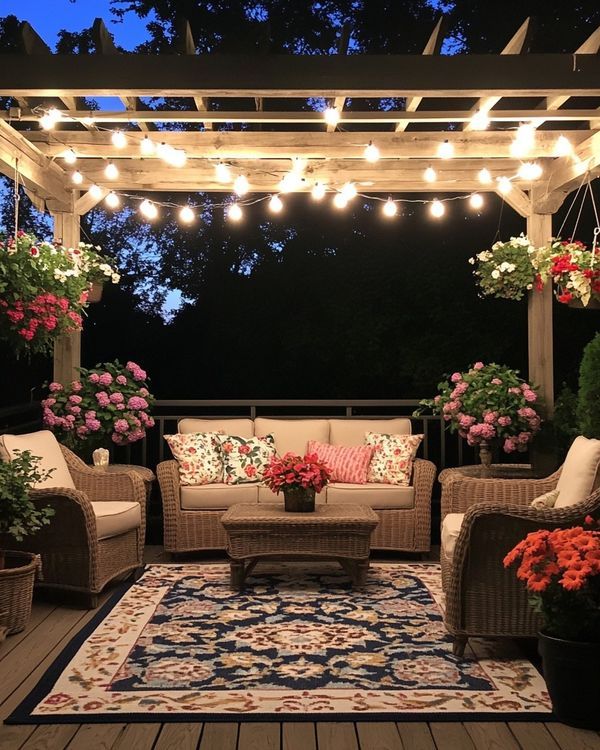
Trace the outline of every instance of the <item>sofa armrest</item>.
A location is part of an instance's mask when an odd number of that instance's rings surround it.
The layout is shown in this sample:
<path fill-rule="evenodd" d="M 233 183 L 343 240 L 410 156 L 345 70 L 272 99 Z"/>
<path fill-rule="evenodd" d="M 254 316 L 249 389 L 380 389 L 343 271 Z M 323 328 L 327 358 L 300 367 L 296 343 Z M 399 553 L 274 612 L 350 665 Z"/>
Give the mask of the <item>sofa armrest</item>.
<path fill-rule="evenodd" d="M 413 466 L 413 473 L 412 482 L 415 492 L 415 548 L 421 550 L 429 550 L 431 542 L 431 507 L 432 491 L 437 471 L 435 464 L 425 459 L 415 459 Z"/>
<path fill-rule="evenodd" d="M 161 492 L 164 524 L 164 541 L 166 550 L 175 548 L 177 523 L 181 508 L 180 503 L 180 482 L 178 464 L 175 460 L 169 460 L 159 463 L 156 471 Z"/>
<path fill-rule="evenodd" d="M 42 527 L 35 535 L 25 538 L 26 545 L 32 544 L 36 548 L 40 544 L 40 553 L 44 551 L 44 540 L 48 537 L 59 537 L 62 545 L 66 547 L 79 546 L 84 540 L 91 550 L 97 549 L 97 542 L 96 518 L 89 498 L 84 492 L 67 488 L 45 488 L 30 490 L 29 497 L 38 510 L 47 506 L 54 510 L 54 514 L 50 519 L 50 523 Z"/>

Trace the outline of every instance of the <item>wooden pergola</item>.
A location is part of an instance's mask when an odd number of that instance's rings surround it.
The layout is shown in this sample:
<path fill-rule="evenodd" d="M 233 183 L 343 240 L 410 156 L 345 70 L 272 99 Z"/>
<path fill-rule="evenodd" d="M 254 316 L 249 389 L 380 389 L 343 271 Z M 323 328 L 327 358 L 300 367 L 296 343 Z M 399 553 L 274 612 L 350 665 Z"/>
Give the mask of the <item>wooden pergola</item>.
<path fill-rule="evenodd" d="M 419 55 L 345 55 L 347 28 L 342 36 L 338 56 L 263 56 L 197 55 L 188 23 L 183 23 L 172 55 L 120 55 L 100 18 L 93 27 L 97 55 L 81 56 L 54 55 L 27 22 L 21 26 L 22 54 L 0 55 L 0 96 L 11 97 L 11 107 L 0 114 L 0 171 L 12 178 L 17 171 L 35 205 L 53 215 L 55 236 L 68 245 L 79 243 L 79 218 L 105 198 L 109 190 L 143 193 L 155 191 L 231 191 L 231 186 L 218 181 L 214 166 L 220 161 L 249 179 L 251 192 L 276 193 L 294 158 L 307 161 L 298 191 L 309 191 L 317 181 L 334 191 L 349 180 L 370 194 L 496 192 L 527 221 L 527 232 L 534 245 L 544 245 L 552 235 L 552 217 L 572 190 L 600 173 L 600 28 L 593 31 L 573 54 L 526 54 L 529 26 L 527 18 L 500 54 L 439 56 L 443 33 L 440 21 Z M 529 295 L 529 377 L 538 384 L 551 414 L 553 401 L 552 290 L 547 284 L 544 292 Z M 74 334 L 55 348 L 55 378 L 70 380 L 80 361 L 80 337 Z M 156 155 L 141 155 L 140 143 L 144 137 L 186 152 L 185 167 L 172 166 Z M 86 110 L 84 98 L 119 97 L 125 106 L 124 111 Z M 535 132 L 526 154 L 515 153 L 515 134 L 520 123 L 529 123 Z M 321 111 L 314 111 L 307 102 L 311 98 L 325 99 L 338 113 L 338 124 L 327 124 Z M 517 176 L 522 161 L 534 161 L 543 169 L 541 178 L 533 181 Z M 40 130 L 39 116 L 54 107 L 62 116 L 55 130 Z M 85 182 L 73 184 L 72 169 L 61 157 L 72 148 Z M 371 140 L 381 154 L 377 163 L 366 161 L 362 152 Z M 111 140 L 114 128 L 126 132 L 126 145 L 117 149 Z M 453 146 L 453 158 L 439 159 L 438 148 L 444 140 Z M 110 160 L 118 166 L 118 178 L 108 181 L 103 171 Z M 161 109 L 149 109 L 139 97 L 162 97 Z M 489 128 L 477 131 L 475 113 L 489 117 Z M 434 185 L 422 179 L 428 165 L 438 172 Z M 556 152 L 559 137 L 566 137 L 573 150 Z M 511 191 L 503 193 L 497 179 L 510 176 Z M 492 180 L 483 185 L 478 174 L 485 166 Z M 186 129 L 160 130 L 161 123 Z M 385 110 L 377 106 L 377 99 L 389 100 Z M 101 190 L 87 191 L 95 183 Z"/>

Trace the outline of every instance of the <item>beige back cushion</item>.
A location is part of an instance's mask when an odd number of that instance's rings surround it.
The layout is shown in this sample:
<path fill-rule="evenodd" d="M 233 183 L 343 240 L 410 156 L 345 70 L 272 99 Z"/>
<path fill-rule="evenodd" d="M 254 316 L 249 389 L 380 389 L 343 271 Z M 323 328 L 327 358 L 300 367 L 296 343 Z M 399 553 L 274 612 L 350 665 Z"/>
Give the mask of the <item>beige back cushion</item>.
<path fill-rule="evenodd" d="M 33 456 L 38 456 L 42 459 L 39 466 L 43 470 L 54 469 L 50 477 L 34 486 L 37 489 L 56 487 L 64 487 L 72 489 L 76 489 L 59 444 L 52 432 L 47 430 L 18 435 L 7 435 L 0 436 L 0 444 L 2 448 L 2 456 L 3 460 L 15 458 L 15 451 L 22 451 L 29 450 Z"/>
<path fill-rule="evenodd" d="M 178 421 L 178 429 L 179 433 L 220 432 L 224 434 L 240 436 L 244 438 L 249 438 L 254 436 L 254 427 L 252 419 L 234 418 L 211 419 L 195 418 L 188 418 Z"/>
<path fill-rule="evenodd" d="M 566 457 L 556 488 L 559 494 L 554 507 L 558 508 L 565 507 L 584 501 L 597 487 L 600 481 L 600 439 L 589 439 L 579 435 L 571 446 Z"/>
<path fill-rule="evenodd" d="M 269 433 L 273 434 L 277 453 L 282 456 L 289 451 L 302 456 L 306 453 L 308 440 L 315 440 L 325 443 L 329 443 L 329 421 L 322 419 L 283 419 L 255 418 L 255 434 L 260 437 Z"/>
<path fill-rule="evenodd" d="M 330 443 L 336 445 L 361 445 L 365 443 L 365 435 L 368 431 L 377 433 L 388 434 L 411 434 L 411 423 L 409 419 L 403 418 L 395 418 L 391 419 L 333 419 L 329 420 L 330 428 Z"/>

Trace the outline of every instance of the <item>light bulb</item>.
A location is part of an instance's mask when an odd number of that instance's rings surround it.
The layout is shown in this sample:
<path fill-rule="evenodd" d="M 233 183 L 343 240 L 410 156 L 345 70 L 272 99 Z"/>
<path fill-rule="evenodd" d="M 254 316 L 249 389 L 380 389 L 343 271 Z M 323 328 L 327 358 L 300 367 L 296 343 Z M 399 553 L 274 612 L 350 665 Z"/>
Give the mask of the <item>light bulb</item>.
<path fill-rule="evenodd" d="M 340 119 L 340 114 L 339 110 L 335 107 L 327 107 L 323 112 L 324 118 L 327 124 L 334 126 L 337 125 Z"/>
<path fill-rule="evenodd" d="M 63 158 L 66 164 L 72 165 L 73 164 L 77 161 L 77 156 L 75 152 L 72 148 L 70 148 L 63 154 Z"/>
<path fill-rule="evenodd" d="M 120 199 L 118 195 L 113 191 L 108 193 L 105 199 L 105 203 L 109 208 L 113 209 L 117 208 L 120 204 Z"/>
<path fill-rule="evenodd" d="M 521 179 L 529 181 L 534 181 L 540 178 L 543 171 L 541 167 L 538 163 L 534 162 L 525 162 L 519 166 L 518 175 Z"/>
<path fill-rule="evenodd" d="M 521 141 L 526 142 L 533 142 L 535 135 L 535 129 L 532 123 L 521 123 L 517 130 L 516 138 Z"/>
<path fill-rule="evenodd" d="M 124 148 L 127 144 L 127 139 L 123 131 L 119 130 L 115 130 L 112 134 L 111 139 L 112 142 L 115 147 L 120 149 Z"/>
<path fill-rule="evenodd" d="M 99 200 L 102 198 L 102 189 L 96 184 L 92 184 L 89 189 L 88 191 L 92 198 Z"/>
<path fill-rule="evenodd" d="M 195 214 L 193 210 L 189 206 L 185 206 L 181 208 L 179 214 L 179 218 L 183 223 L 188 224 L 192 223 L 195 219 Z"/>
<path fill-rule="evenodd" d="M 158 215 L 158 210 L 155 204 L 145 198 L 140 205 L 140 211 L 144 217 L 150 220 L 156 219 Z"/>
<path fill-rule="evenodd" d="M 478 173 L 478 179 L 480 183 L 485 184 L 490 184 L 492 181 L 492 176 L 490 172 L 487 168 L 482 168 Z"/>
<path fill-rule="evenodd" d="M 107 179 L 114 180 L 119 176 L 119 172 L 117 166 L 113 162 L 109 162 L 105 168 L 104 173 Z"/>
<path fill-rule="evenodd" d="M 249 183 L 247 179 L 244 175 L 239 175 L 234 181 L 233 188 L 234 192 L 239 196 L 245 195 L 249 190 Z"/>
<path fill-rule="evenodd" d="M 378 147 L 370 141 L 366 147 L 364 151 L 364 158 L 369 162 L 375 162 L 379 160 L 380 156 L 380 152 Z"/>
<path fill-rule="evenodd" d="M 167 156 L 166 161 L 172 166 L 180 168 L 184 166 L 187 162 L 187 156 L 186 152 L 182 149 L 178 149 L 172 148 Z"/>
<path fill-rule="evenodd" d="M 430 210 L 432 217 L 439 218 L 443 216 L 445 212 L 445 207 L 443 203 L 437 199 L 434 199 L 430 206 Z"/>
<path fill-rule="evenodd" d="M 140 143 L 140 150 L 143 156 L 152 156 L 155 152 L 155 145 L 151 139 L 146 134 Z"/>
<path fill-rule="evenodd" d="M 490 119 L 487 112 L 481 110 L 477 110 L 471 118 L 471 125 L 474 130 L 482 131 L 488 128 L 490 123 Z"/>
<path fill-rule="evenodd" d="M 426 182 L 430 182 L 431 183 L 436 181 L 437 179 L 437 174 L 435 169 L 431 166 L 429 166 L 425 171 L 423 177 Z"/>
<path fill-rule="evenodd" d="M 398 208 L 396 203 L 389 197 L 386 202 L 383 204 L 382 211 L 385 216 L 390 217 L 394 217 L 397 213 Z"/>
<path fill-rule="evenodd" d="M 326 189 L 324 184 L 320 182 L 316 182 L 312 189 L 311 194 L 313 199 L 318 201 L 323 199 L 326 193 Z"/>
<path fill-rule="evenodd" d="M 298 174 L 303 173 L 307 166 L 307 160 L 300 157 L 294 157 L 292 160 L 292 171 Z"/>
<path fill-rule="evenodd" d="M 334 206 L 339 209 L 343 209 L 348 205 L 348 200 L 340 191 L 334 195 L 333 202 Z"/>
<path fill-rule="evenodd" d="M 498 178 L 497 183 L 498 190 L 502 195 L 509 193 L 512 189 L 512 184 L 509 178 L 505 176 Z"/>
<path fill-rule="evenodd" d="M 347 202 L 353 199 L 357 194 L 357 190 L 355 184 L 352 182 L 347 182 L 343 184 L 340 192 L 345 198 Z"/>
<path fill-rule="evenodd" d="M 275 194 L 271 198 L 269 202 L 269 208 L 271 212 L 276 213 L 280 213 L 283 208 L 283 203 L 279 197 L 279 196 Z"/>
<path fill-rule="evenodd" d="M 511 155 L 517 158 L 521 158 L 527 155 L 533 147 L 535 140 L 535 127 L 530 123 L 523 123 L 518 127 L 515 139 L 510 147 Z"/>
<path fill-rule="evenodd" d="M 236 222 L 242 220 L 243 213 L 241 208 L 238 203 L 233 202 L 228 208 L 227 211 L 228 218 Z"/>
<path fill-rule="evenodd" d="M 174 149 L 168 144 L 162 141 L 156 148 L 156 153 L 158 157 L 168 162 L 171 157 L 172 152 Z"/>
<path fill-rule="evenodd" d="M 483 207 L 484 201 L 482 196 L 478 193 L 475 193 L 470 196 L 469 200 L 470 206 L 474 209 L 479 209 Z"/>
<path fill-rule="evenodd" d="M 224 183 L 229 183 L 232 178 L 230 169 L 228 165 L 222 162 L 220 162 L 215 165 L 215 173 L 217 181 Z"/>
<path fill-rule="evenodd" d="M 73 183 L 78 185 L 82 183 L 83 181 L 83 176 L 79 170 L 77 170 L 72 173 L 71 178 L 71 179 Z"/>
<path fill-rule="evenodd" d="M 281 192 L 285 193 L 289 193 L 294 191 L 298 189 L 301 183 L 302 179 L 297 172 L 293 171 L 285 174 L 279 183 L 279 188 Z"/>
<path fill-rule="evenodd" d="M 568 138 L 563 135 L 561 135 L 556 142 L 555 147 L 554 145 L 553 155 L 558 157 L 563 156 L 567 156 L 571 154 L 573 150 L 572 144 Z"/>
<path fill-rule="evenodd" d="M 53 129 L 58 121 L 62 120 L 62 116 L 61 112 L 54 107 L 51 107 L 45 114 L 41 116 L 39 121 L 40 125 L 43 129 L 48 130 Z"/>
<path fill-rule="evenodd" d="M 448 141 L 450 140 L 446 140 L 438 146 L 438 154 L 439 158 L 446 160 L 452 158 L 454 154 L 454 148 L 453 144 Z"/>

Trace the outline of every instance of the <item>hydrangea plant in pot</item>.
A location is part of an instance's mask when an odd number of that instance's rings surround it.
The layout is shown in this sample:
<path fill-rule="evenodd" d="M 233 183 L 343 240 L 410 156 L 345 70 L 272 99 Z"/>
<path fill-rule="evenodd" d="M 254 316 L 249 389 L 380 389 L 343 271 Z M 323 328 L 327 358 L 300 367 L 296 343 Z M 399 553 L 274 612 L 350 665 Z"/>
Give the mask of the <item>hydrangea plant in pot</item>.
<path fill-rule="evenodd" d="M 600 729 L 598 709 L 600 702 L 600 585 L 600 533 L 597 522 L 588 515 L 583 525 L 564 529 L 532 531 L 506 555 L 503 562 L 505 567 L 519 563 L 516 574 L 527 588 L 531 604 L 542 617 L 543 629 L 539 635 L 539 648 L 543 663 L 543 671 L 555 713 L 560 720 L 570 725 Z"/>
<path fill-rule="evenodd" d="M 330 479 L 330 473 L 326 465 L 318 459 L 317 454 L 308 454 L 303 457 L 289 452 L 282 457 L 274 456 L 267 467 L 264 474 L 264 482 L 271 490 L 277 494 L 282 491 L 284 495 L 285 510 L 291 512 L 312 512 L 315 508 L 315 493 L 320 493 Z"/>
<path fill-rule="evenodd" d="M 48 524 L 54 512 L 50 507 L 38 508 L 31 499 L 30 492 L 33 486 L 49 477 L 51 472 L 40 469 L 40 457 L 32 456 L 29 451 L 21 451 L 11 461 L 0 461 L 0 539 L 3 544 L 10 544 L 11 540 L 19 542 L 27 535 L 34 534 L 44 525 Z M 0 631 L 11 634 L 23 630 L 29 618 L 33 592 L 33 585 L 38 563 L 36 555 L 26 552 L 20 552 L 0 549 Z"/>

